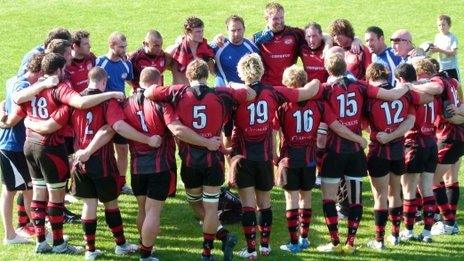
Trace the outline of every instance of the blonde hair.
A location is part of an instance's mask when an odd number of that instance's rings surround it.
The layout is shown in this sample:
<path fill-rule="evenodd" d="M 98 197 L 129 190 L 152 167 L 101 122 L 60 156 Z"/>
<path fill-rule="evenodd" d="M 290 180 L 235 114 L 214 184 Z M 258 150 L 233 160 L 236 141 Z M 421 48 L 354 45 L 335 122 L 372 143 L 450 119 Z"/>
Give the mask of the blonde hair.
<path fill-rule="evenodd" d="M 300 87 L 305 85 L 308 79 L 307 74 L 302 67 L 296 65 L 292 65 L 284 70 L 282 83 L 286 86 L 295 88 Z"/>
<path fill-rule="evenodd" d="M 267 4 L 265 8 L 265 14 L 266 16 L 270 15 L 275 14 L 279 11 L 284 11 L 284 7 L 280 4 L 275 2 L 271 2 Z"/>
<path fill-rule="evenodd" d="M 106 71 L 102 68 L 98 66 L 94 66 L 88 73 L 88 77 L 90 82 L 97 83 L 107 79 L 107 75 Z"/>
<path fill-rule="evenodd" d="M 208 65 L 204 60 L 200 59 L 195 59 L 187 65 L 186 72 L 186 76 L 189 81 L 205 79 L 209 78 L 208 77 Z"/>
<path fill-rule="evenodd" d="M 255 53 L 250 54 L 246 55 L 239 60 L 237 67 L 238 74 L 241 80 L 245 82 L 246 83 L 252 83 L 258 81 L 260 81 L 264 73 L 264 66 L 261 59 L 259 55 Z"/>
<path fill-rule="evenodd" d="M 143 84 L 151 85 L 159 82 L 160 76 L 160 71 L 153 67 L 146 67 L 141 71 L 140 76 L 140 83 L 145 83 Z"/>
<path fill-rule="evenodd" d="M 336 54 L 331 54 L 328 58 L 324 60 L 324 65 L 325 69 L 329 72 L 330 75 L 335 76 L 342 76 L 346 71 L 347 66 L 346 63 L 343 58 Z"/>
<path fill-rule="evenodd" d="M 412 63 L 413 66 L 416 71 L 416 74 L 419 75 L 425 74 L 431 76 L 435 75 L 437 72 L 436 67 L 429 59 L 425 58 L 426 59 L 414 60 Z"/>

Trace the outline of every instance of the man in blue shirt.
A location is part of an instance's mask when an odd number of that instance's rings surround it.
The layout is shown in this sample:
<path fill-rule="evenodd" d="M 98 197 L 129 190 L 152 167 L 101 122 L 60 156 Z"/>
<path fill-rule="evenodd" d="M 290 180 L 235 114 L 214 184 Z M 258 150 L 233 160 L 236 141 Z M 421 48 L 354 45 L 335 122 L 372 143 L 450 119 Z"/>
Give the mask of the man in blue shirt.
<path fill-rule="evenodd" d="M 134 79 L 132 63 L 128 60 L 126 54 L 127 42 L 125 35 L 119 32 L 113 32 L 109 37 L 108 41 L 109 47 L 107 54 L 98 57 L 96 61 L 96 65 L 104 69 L 107 73 L 108 79 L 106 87 L 106 91 L 120 91 L 125 93 L 125 82 Z M 121 136 L 116 134 L 113 140 L 115 144 L 115 155 L 120 176 L 120 188 L 122 193 L 127 194 L 132 194 L 132 190 L 130 188 L 125 182 L 125 177 L 128 166 L 128 141 Z"/>
<path fill-rule="evenodd" d="M 382 63 L 389 72 L 389 77 L 388 81 L 392 87 L 395 86 L 395 81 L 394 72 L 396 67 L 402 62 L 402 57 L 395 55 L 394 51 L 391 47 L 387 47 L 384 40 L 384 34 L 382 29 L 376 26 L 372 26 L 366 29 L 365 38 L 366 44 L 369 50 L 372 54 L 372 63 Z"/>
<path fill-rule="evenodd" d="M 223 43 L 220 47 L 215 44 L 211 45 L 215 53 L 215 59 L 216 63 L 215 67 L 216 71 L 216 79 L 215 86 L 224 86 L 231 82 L 242 82 L 239 77 L 236 68 L 239 60 L 246 54 L 258 52 L 258 49 L 254 43 L 244 38 L 244 33 L 245 29 L 244 20 L 240 17 L 236 15 L 231 15 L 225 22 L 227 27 L 228 37 L 224 39 Z"/>

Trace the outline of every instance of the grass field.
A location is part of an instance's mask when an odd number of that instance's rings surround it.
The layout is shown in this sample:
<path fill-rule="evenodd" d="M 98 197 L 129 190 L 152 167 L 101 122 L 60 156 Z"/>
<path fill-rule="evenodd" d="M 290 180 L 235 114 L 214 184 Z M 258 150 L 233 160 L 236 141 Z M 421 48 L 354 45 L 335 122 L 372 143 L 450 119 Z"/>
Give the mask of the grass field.
<path fill-rule="evenodd" d="M 0 36 L 2 40 L 0 44 L 0 83 L 16 73 L 22 55 L 33 47 L 42 42 L 48 30 L 59 25 L 72 29 L 85 29 L 91 32 L 92 50 L 97 55 L 105 53 L 107 36 L 113 31 L 120 31 L 126 33 L 130 52 L 139 47 L 146 31 L 154 27 L 164 35 L 165 46 L 170 45 L 181 32 L 184 19 L 191 15 L 198 15 L 206 24 L 205 30 L 206 38 L 211 39 L 216 33 L 225 32 L 224 19 L 231 14 L 238 14 L 244 17 L 248 36 L 264 27 L 263 8 L 267 1 L 246 1 L 230 0 L 226 2 L 209 0 L 175 1 L 88 1 L 84 0 L 64 1 L 8 1 L 0 0 Z M 387 39 L 395 29 L 409 28 L 417 45 L 426 40 L 432 40 L 436 32 L 435 20 L 438 13 L 447 13 L 453 18 L 451 30 L 460 40 L 464 39 L 464 1 L 421 1 L 417 0 L 403 1 L 355 1 L 351 0 L 339 1 L 332 0 L 290 1 L 281 1 L 286 9 L 286 24 L 294 26 L 302 27 L 310 21 L 318 21 L 324 29 L 328 27 L 329 22 L 337 18 L 347 18 L 352 22 L 356 32 L 362 39 L 365 28 L 372 25 L 377 25 L 384 29 Z M 449 259 L 464 260 L 464 235 L 436 237 L 432 244 L 425 245 L 417 242 L 407 243 L 380 253 L 367 249 L 364 244 L 374 236 L 374 227 L 372 211 L 373 202 L 368 181 L 364 185 L 364 217 L 358 232 L 359 237 L 356 244 L 361 247 L 357 253 L 348 257 L 337 255 L 316 253 L 315 246 L 328 241 L 327 229 L 324 224 L 321 208 L 321 194 L 319 190 L 313 191 L 313 221 L 311 225 L 310 239 L 313 244 L 309 250 L 295 256 L 278 250 L 278 246 L 288 240 L 284 220 L 284 199 L 282 190 L 277 188 L 272 191 L 274 218 L 271 244 L 274 250 L 266 260 L 307 260 L 316 259 L 333 260 L 343 258 L 358 260 L 380 259 L 385 260 L 438 260 Z M 179 182 L 177 198 L 168 199 L 163 213 L 161 233 L 156 243 L 157 255 L 161 260 L 198 260 L 202 241 L 200 228 L 192 217 L 192 213 L 186 202 L 182 184 Z M 83 256 L 37 255 L 32 253 L 33 244 L 22 246 L 0 246 L 0 260 L 81 260 Z M 138 237 L 135 222 L 137 207 L 134 197 L 122 196 L 120 198 L 127 239 L 132 242 L 137 242 Z M 113 243 L 102 214 L 99 214 L 97 237 L 97 248 L 107 251 L 102 260 L 119 259 L 113 253 Z M 65 225 L 65 233 L 70 235 L 71 243 L 82 245 L 82 234 L 80 225 Z M 235 225 L 228 228 L 239 235 L 238 249 L 246 245 L 239 226 Z M 74 212 L 80 212 L 80 204 L 75 204 L 70 207 Z M 216 243 L 215 257 L 222 259 L 217 242 Z M 463 71 L 463 52 L 459 52 L 461 71 Z M 346 232 L 345 226 L 343 222 L 340 227 L 343 239 Z M 464 220 L 461 215 L 457 222 L 464 225 Z M 120 259 L 138 259 L 137 255 Z M 460 211 L 464 206 L 461 195 Z M 0 96 L 4 98 L 4 92 L 2 88 Z M 460 184 L 464 184 L 462 176 Z M 0 237 L 3 238 L 3 228 Z"/>

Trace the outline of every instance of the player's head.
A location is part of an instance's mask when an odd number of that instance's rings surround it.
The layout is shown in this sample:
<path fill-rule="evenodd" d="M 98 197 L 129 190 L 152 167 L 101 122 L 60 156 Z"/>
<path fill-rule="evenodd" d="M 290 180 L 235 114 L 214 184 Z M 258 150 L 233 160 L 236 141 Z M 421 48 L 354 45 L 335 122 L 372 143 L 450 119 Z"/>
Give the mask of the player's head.
<path fill-rule="evenodd" d="M 91 46 L 89 36 L 90 38 L 90 33 L 84 30 L 77 30 L 72 33 L 72 48 L 74 52 L 74 56 L 80 57 L 79 56 L 89 55 Z"/>
<path fill-rule="evenodd" d="M 386 82 L 388 81 L 389 73 L 387 69 L 383 64 L 379 63 L 371 63 L 366 70 L 366 78 L 370 84 L 374 83 L 375 82 Z"/>
<path fill-rule="evenodd" d="M 395 31 L 392 35 L 390 39 L 392 46 L 396 56 L 397 55 L 403 57 L 409 56 L 408 55 L 408 54 L 414 47 L 412 43 L 412 38 L 411 34 L 408 30 L 402 29 Z"/>
<path fill-rule="evenodd" d="M 432 77 L 437 74 L 437 70 L 435 65 L 430 61 L 430 59 L 425 58 L 423 59 L 414 60 L 412 63 L 417 75 L 417 78 L 421 79 L 425 78 L 427 79 Z"/>
<path fill-rule="evenodd" d="M 197 81 L 206 82 L 209 72 L 208 64 L 203 60 L 201 59 L 195 59 L 187 65 L 186 72 L 186 76 L 189 82 Z"/>
<path fill-rule="evenodd" d="M 45 75 L 55 75 L 62 79 L 64 78 L 65 72 L 66 60 L 62 55 L 55 53 L 48 53 L 44 55 L 44 56 L 41 63 L 41 69 Z"/>
<path fill-rule="evenodd" d="M 380 54 L 386 47 L 386 45 L 384 41 L 384 35 L 383 30 L 379 27 L 375 26 L 371 26 L 366 29 L 365 36 L 365 42 L 367 46 L 370 53 Z"/>
<path fill-rule="evenodd" d="M 432 58 L 428 58 L 430 61 L 435 67 L 435 69 L 438 73 L 440 70 L 440 65 L 438 61 L 436 60 L 438 59 Z"/>
<path fill-rule="evenodd" d="M 264 73 L 264 66 L 261 59 L 259 55 L 255 53 L 251 53 L 244 56 L 239 60 L 237 67 L 238 74 L 241 80 L 245 82 L 245 84 L 252 84 L 252 83 L 260 81 Z"/>
<path fill-rule="evenodd" d="M 36 82 L 43 74 L 41 67 L 41 63 L 45 55 L 46 54 L 41 53 L 33 55 L 27 66 L 27 73 L 29 74 L 28 78 L 30 79 L 30 82 Z"/>
<path fill-rule="evenodd" d="M 68 66 L 71 63 L 72 59 L 72 55 L 71 42 L 67 40 L 59 39 L 54 39 L 52 40 L 51 40 L 47 47 L 48 48 L 44 51 L 47 53 L 56 53 L 62 55 L 66 60 Z"/>
<path fill-rule="evenodd" d="M 412 82 L 417 81 L 417 77 L 416 72 L 413 66 L 413 65 L 407 63 L 403 63 L 396 67 L 394 74 L 397 81 L 403 83 L 408 82 Z"/>
<path fill-rule="evenodd" d="M 203 41 L 204 29 L 204 24 L 203 22 L 200 18 L 193 16 L 187 18 L 184 24 L 184 32 L 188 40 L 193 42 L 200 43 Z"/>
<path fill-rule="evenodd" d="M 46 49 L 51 40 L 56 39 L 61 39 L 69 41 L 71 41 L 71 36 L 70 32 L 67 29 L 59 27 L 57 28 L 55 28 L 48 32 L 48 34 L 44 42 L 44 46 Z"/>
<path fill-rule="evenodd" d="M 292 65 L 284 70 L 282 82 L 285 86 L 293 88 L 296 88 L 304 86 L 307 82 L 308 78 L 307 79 L 307 74 L 302 67 L 296 65 Z"/>
<path fill-rule="evenodd" d="M 91 86 L 98 89 L 103 92 L 106 88 L 107 79 L 108 75 L 104 69 L 98 66 L 95 66 L 88 72 L 89 86 Z"/>
<path fill-rule="evenodd" d="M 146 35 L 143 42 L 143 46 L 145 53 L 149 54 L 150 55 L 159 55 L 162 51 L 163 39 L 161 35 L 158 31 L 154 30 L 149 30 Z"/>
<path fill-rule="evenodd" d="M 339 57 L 341 55 L 333 54 L 327 57 L 324 61 L 324 66 L 327 71 L 328 71 L 329 75 L 337 77 L 342 76 L 346 73 L 346 70 L 347 66 L 345 61 L 343 57 Z"/>
<path fill-rule="evenodd" d="M 283 30 L 285 25 L 284 16 L 284 9 L 282 5 L 278 3 L 274 2 L 271 2 L 266 5 L 264 13 L 265 14 L 265 18 L 267 25 L 268 28 L 274 32 L 279 32 Z"/>
<path fill-rule="evenodd" d="M 145 88 L 147 88 L 152 85 L 157 84 L 158 84 L 161 76 L 160 71 L 153 67 L 146 67 L 141 71 L 140 76 L 140 81 L 139 83 L 140 87 Z"/>
<path fill-rule="evenodd" d="M 114 55 L 122 58 L 125 57 L 126 53 L 127 46 L 127 42 L 126 38 L 124 34 L 119 32 L 115 32 L 111 33 L 108 39 L 108 42 L 110 50 Z"/>
<path fill-rule="evenodd" d="M 241 44 L 244 38 L 245 26 L 244 19 L 237 15 L 232 15 L 226 19 L 226 24 L 228 35 L 229 41 L 230 41 L 234 44 Z"/>
<path fill-rule="evenodd" d="M 338 46 L 334 46 L 325 52 L 327 53 L 323 54 L 326 56 L 324 57 L 329 57 L 333 55 L 336 55 L 343 59 L 344 59 L 345 55 L 345 50 L 342 48 Z"/>
<path fill-rule="evenodd" d="M 310 22 L 305 28 L 305 37 L 306 41 L 311 49 L 315 49 L 320 47 L 322 43 L 323 39 L 322 30 L 320 24 L 319 24 L 315 22 Z"/>
<path fill-rule="evenodd" d="M 346 19 L 337 19 L 330 24 L 329 29 L 329 33 L 332 37 L 335 43 L 340 46 L 344 48 L 349 48 L 354 38 L 354 30 L 350 22 Z"/>
<path fill-rule="evenodd" d="M 446 34 L 448 33 L 451 26 L 451 20 L 450 16 L 443 14 L 441 15 L 439 15 L 437 19 L 437 25 L 438 31 L 444 34 Z"/>

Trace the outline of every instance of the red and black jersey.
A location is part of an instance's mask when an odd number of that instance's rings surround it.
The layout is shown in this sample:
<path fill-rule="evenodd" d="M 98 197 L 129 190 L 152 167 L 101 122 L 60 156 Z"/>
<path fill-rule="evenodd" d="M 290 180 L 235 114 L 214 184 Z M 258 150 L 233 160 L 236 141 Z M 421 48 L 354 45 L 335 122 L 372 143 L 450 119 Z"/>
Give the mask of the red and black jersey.
<path fill-rule="evenodd" d="M 74 141 L 74 149 L 75 151 L 86 148 L 94 138 L 100 128 L 107 124 L 111 126 L 118 121 L 125 119 L 121 108 L 116 100 L 112 99 L 88 109 L 73 109 L 70 118 L 70 125 L 73 129 L 75 134 Z M 102 173 L 99 173 L 102 177 L 119 175 L 118 174 L 116 162 L 114 155 L 113 143 L 110 141 L 92 155 L 97 157 L 106 164 L 102 164 L 103 168 Z M 83 96 L 101 93 L 99 90 L 86 88 L 81 94 Z"/>
<path fill-rule="evenodd" d="M 88 85 L 88 73 L 95 65 L 96 56 L 92 53 L 88 54 L 90 55 L 86 55 L 81 59 L 73 58 L 70 65 L 67 66 L 66 69 L 67 74 L 72 85 L 75 90 L 80 93 L 86 89 Z"/>
<path fill-rule="evenodd" d="M 197 93 L 195 89 L 189 86 L 183 85 L 177 85 L 165 88 L 155 88 L 154 93 L 155 101 L 169 101 L 175 106 L 175 111 L 182 123 L 204 137 L 209 138 L 216 136 L 220 136 L 223 126 L 230 117 L 231 112 L 234 107 L 245 102 L 247 94 L 246 90 L 235 90 L 231 88 L 219 87 L 213 89 L 203 85 L 199 86 L 200 93 Z M 219 151 L 210 151 L 206 148 L 185 143 L 186 142 L 179 142 L 180 157 L 186 166 L 199 168 L 204 167 L 210 167 L 218 164 L 223 165 L 224 160 L 223 153 Z"/>
<path fill-rule="evenodd" d="M 285 87 L 275 87 L 260 83 L 256 83 L 250 86 L 257 94 L 255 99 L 239 105 L 235 112 L 234 127 L 232 137 L 233 150 L 235 154 L 240 154 L 249 160 L 254 161 L 267 161 L 272 159 L 272 150 L 273 146 L 272 131 L 278 129 L 278 125 L 274 124 L 277 110 L 280 105 L 288 101 L 293 102 L 298 102 L 298 90 Z"/>
<path fill-rule="evenodd" d="M 419 146 L 424 148 L 436 145 L 437 140 L 435 135 L 436 131 L 435 123 L 438 115 L 441 113 L 441 109 L 439 99 L 438 97 L 434 97 L 434 100 L 428 103 L 420 105 L 415 105 L 415 122 L 413 128 L 405 134 L 405 144 L 413 146 Z"/>
<path fill-rule="evenodd" d="M 301 57 L 303 64 L 304 69 L 306 72 L 308 77 L 308 81 L 315 79 L 318 79 L 322 83 L 326 82 L 329 75 L 324 66 L 324 58 L 323 56 L 324 42 L 321 46 L 314 50 L 305 44 L 301 50 Z"/>
<path fill-rule="evenodd" d="M 368 50 L 368 48 L 363 45 L 362 47 L 361 45 L 361 52 L 358 54 L 352 53 L 350 49 L 346 49 L 345 52 L 345 61 L 347 65 L 347 71 L 351 72 L 356 79 L 363 80 L 365 79 L 365 74 L 368 66 L 372 63 L 372 59 L 371 54 Z"/>
<path fill-rule="evenodd" d="M 156 148 L 150 147 L 149 145 L 130 140 L 129 141 L 131 156 L 131 174 L 142 174 L 159 173 L 170 169 L 176 166 L 175 157 L 175 142 L 173 136 L 166 126 L 179 118 L 174 113 L 171 105 L 164 103 L 156 103 L 143 97 L 143 93 L 144 89 L 139 88 L 134 94 L 126 99 L 123 108 L 126 122 L 138 131 L 148 136 L 159 135 L 163 140 L 160 147 Z"/>
<path fill-rule="evenodd" d="M 324 102 L 321 100 L 307 100 L 309 101 L 297 102 L 291 102 L 285 103 L 279 107 L 277 112 L 278 122 L 281 128 L 280 151 L 280 157 L 279 161 L 283 163 L 285 167 L 297 168 L 306 166 L 315 161 L 315 144 L 318 128 L 324 114 Z"/>
<path fill-rule="evenodd" d="M 69 104 L 70 100 L 79 95 L 72 87 L 71 83 L 68 81 L 62 81 L 57 87 L 43 90 L 38 94 L 29 102 L 23 103 L 19 108 L 18 106 L 17 114 L 24 117 L 27 115 L 32 121 L 47 121 L 59 107 L 64 104 Z M 35 132 L 30 129 L 26 128 L 26 141 L 43 145 L 55 146 L 64 143 L 63 133 L 65 128 L 63 128 L 53 133 L 43 135 Z M 59 124 L 63 126 L 67 124 L 67 119 L 64 117 L 53 117 Z"/>
<path fill-rule="evenodd" d="M 143 69 L 147 67 L 152 67 L 157 69 L 161 74 L 165 71 L 167 67 L 169 62 L 168 55 L 163 51 L 158 55 L 151 55 L 146 53 L 143 48 L 140 48 L 129 57 L 129 59 L 133 65 L 134 73 L 134 79 L 130 82 L 134 90 L 140 87 L 139 84 L 140 74 Z M 158 84 L 162 86 L 164 83 L 163 76 L 162 74 L 160 80 Z"/>
<path fill-rule="evenodd" d="M 286 26 L 281 32 L 275 33 L 271 40 L 261 44 L 258 46 L 263 62 L 265 70 L 264 74 L 262 78 L 262 82 L 268 84 L 276 86 L 282 85 L 282 78 L 284 70 L 288 67 L 296 63 L 297 59 L 300 54 L 300 47 L 305 44 L 304 33 L 302 29 L 290 27 Z"/>
<path fill-rule="evenodd" d="M 420 96 L 414 92 L 409 92 L 399 99 L 391 101 L 386 101 L 378 99 L 368 99 L 365 108 L 366 115 L 369 120 L 370 128 L 370 134 L 369 155 L 390 160 L 399 160 L 404 158 L 404 137 L 393 140 L 386 144 L 381 144 L 376 137 L 379 132 L 390 133 L 397 129 L 402 122 L 405 121 L 408 115 L 415 115 L 415 110 L 414 105 L 419 105 Z M 393 88 L 387 84 L 383 88 L 388 89 Z"/>
<path fill-rule="evenodd" d="M 459 83 L 454 79 L 445 75 L 439 74 L 439 75 L 432 77 L 430 81 L 437 83 L 443 87 L 443 91 L 441 95 L 439 100 L 442 113 L 438 114 L 437 125 L 437 140 L 454 141 L 464 141 L 464 126 L 460 125 L 457 125 L 447 122 L 444 114 L 445 110 L 448 105 L 452 104 L 459 108 L 462 102 L 459 97 L 458 93 L 458 89 Z"/>
<path fill-rule="evenodd" d="M 361 135 L 363 112 L 363 108 L 366 98 L 370 97 L 375 98 L 378 92 L 378 88 L 373 86 L 368 86 L 364 83 L 359 81 L 354 81 L 345 77 L 333 83 L 326 83 L 322 85 L 324 89 L 323 98 L 327 101 L 330 112 L 325 114 L 326 122 L 329 125 L 336 120 L 348 128 L 355 133 Z M 329 130 L 327 144 L 327 148 L 339 153 L 351 153 L 360 151 L 362 147 L 358 143 L 344 139 L 333 132 Z"/>

